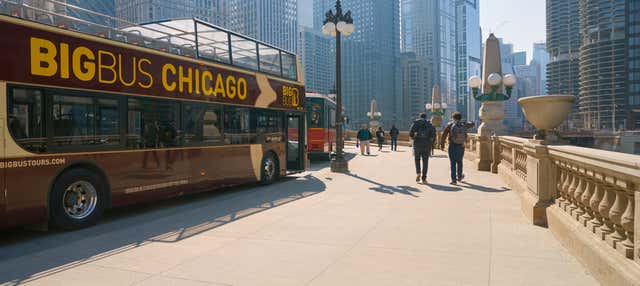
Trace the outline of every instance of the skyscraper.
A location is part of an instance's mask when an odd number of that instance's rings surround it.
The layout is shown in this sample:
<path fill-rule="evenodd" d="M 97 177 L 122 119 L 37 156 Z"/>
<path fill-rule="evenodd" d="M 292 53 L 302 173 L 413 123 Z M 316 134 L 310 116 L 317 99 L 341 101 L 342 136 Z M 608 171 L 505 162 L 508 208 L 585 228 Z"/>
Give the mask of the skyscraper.
<path fill-rule="evenodd" d="M 579 96 L 579 50 L 581 42 L 579 24 L 579 0 L 546 0 L 547 49 L 550 56 L 550 61 L 547 67 L 547 94 L 567 94 Z M 575 108 L 570 120 L 576 127 L 580 127 L 581 122 Z"/>
<path fill-rule="evenodd" d="M 296 0 L 224 0 L 226 15 L 226 28 L 239 33 L 253 37 L 259 40 L 294 53 L 298 51 L 297 47 L 298 43 L 298 9 Z"/>
<path fill-rule="evenodd" d="M 628 116 L 626 128 L 632 130 L 640 129 L 640 0 L 633 0 L 631 1 L 627 1 L 627 24 L 626 26 L 628 30 L 628 57 L 627 61 L 628 67 L 628 96 Z"/>
<path fill-rule="evenodd" d="M 224 6 L 225 0 L 210 0 L 206 1 L 190 0 L 115 0 L 116 14 L 117 17 L 134 23 L 146 23 L 156 21 L 180 18 L 197 18 L 221 26 L 225 26 L 225 16 Z M 78 1 L 81 2 L 90 2 L 88 1 Z"/>
<path fill-rule="evenodd" d="M 584 118 L 585 127 L 591 129 L 598 129 L 617 130 L 625 128 L 633 129 L 640 128 L 636 123 L 638 119 L 640 102 L 636 102 L 640 93 L 640 80 L 637 75 L 638 69 L 635 65 L 640 63 L 640 38 L 637 24 L 640 20 L 639 1 L 632 0 L 622 1 L 596 0 L 580 0 L 580 28 L 582 39 L 582 45 L 580 49 L 580 111 Z"/>
<path fill-rule="evenodd" d="M 539 95 L 547 94 L 547 85 L 546 81 L 547 75 L 547 65 L 549 62 L 549 53 L 547 52 L 546 43 L 534 43 L 533 48 L 533 58 L 531 64 L 537 66 L 540 73 L 539 84 L 537 89 L 540 93 Z"/>
<path fill-rule="evenodd" d="M 402 85 L 402 105 L 403 115 L 399 121 L 398 127 L 402 129 L 408 129 L 412 121 L 416 119 L 420 113 L 425 112 L 425 104 L 431 102 L 430 82 L 433 77 L 432 73 L 431 64 L 427 62 L 427 59 L 423 57 L 417 57 L 415 53 L 409 52 L 401 53 Z"/>
<path fill-rule="evenodd" d="M 517 103 L 518 98 L 524 95 L 518 93 L 517 87 L 513 92 L 511 98 L 503 103 L 505 110 L 504 124 L 508 131 L 520 131 L 522 127 L 523 114 L 521 113 L 519 104 Z M 513 44 L 507 43 L 499 37 L 500 47 L 500 52 L 502 63 L 502 73 L 503 75 L 516 73 L 514 67 L 518 64 L 522 64 L 526 58 L 526 52 L 514 52 L 513 48 Z"/>
<path fill-rule="evenodd" d="M 399 63 L 400 51 L 400 4 L 396 1 L 380 0 L 376 1 L 366 0 L 342 0 L 343 11 L 351 10 L 354 19 L 355 31 L 352 35 L 343 38 L 342 55 L 342 68 L 343 98 L 347 115 L 352 123 L 356 124 L 369 122 L 366 114 L 370 107 L 371 100 L 375 98 L 382 113 L 382 123 L 386 126 L 393 124 L 402 116 L 402 103 L 401 72 Z M 314 0 L 314 26 L 317 30 L 322 26 L 326 11 L 334 9 L 335 1 L 331 0 Z M 331 39 L 334 46 L 335 40 Z"/>
<path fill-rule="evenodd" d="M 527 63 L 526 58 L 527 60 L 527 56 L 525 51 L 520 51 L 522 52 L 514 52 L 512 55 L 513 61 L 512 63 L 514 66 L 519 65 L 526 65 Z"/>
<path fill-rule="evenodd" d="M 481 59 L 482 55 L 482 35 L 479 20 L 479 5 L 478 0 L 458 0 L 456 5 L 457 37 L 456 43 L 457 45 L 457 79 L 458 83 L 457 90 L 457 110 L 463 114 L 463 118 L 474 122 L 479 120 L 478 115 L 479 106 L 471 96 L 467 81 L 472 76 L 481 76 L 482 68 L 482 63 Z"/>
<path fill-rule="evenodd" d="M 450 110 L 457 110 L 458 95 L 457 91 L 459 80 L 456 72 L 458 55 L 456 51 L 457 40 L 456 15 L 457 0 L 401 0 L 402 24 L 402 53 L 413 53 L 416 57 L 424 59 L 420 62 L 427 64 L 431 67 L 429 84 L 427 90 L 421 92 L 431 94 L 431 87 L 436 84 L 440 86 L 443 101 L 449 105 Z"/>
<path fill-rule="evenodd" d="M 302 60 L 302 65 L 304 70 L 305 82 L 305 89 L 310 92 L 316 92 L 324 94 L 334 93 L 335 87 L 335 43 L 332 38 L 324 35 L 317 29 L 301 26 L 299 38 L 300 39 L 299 48 L 299 54 Z"/>

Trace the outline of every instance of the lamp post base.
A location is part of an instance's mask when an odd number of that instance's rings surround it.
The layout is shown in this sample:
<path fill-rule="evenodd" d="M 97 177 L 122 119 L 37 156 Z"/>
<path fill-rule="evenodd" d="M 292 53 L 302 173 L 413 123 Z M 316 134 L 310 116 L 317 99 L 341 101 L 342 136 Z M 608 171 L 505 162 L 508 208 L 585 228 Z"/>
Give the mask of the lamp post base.
<path fill-rule="evenodd" d="M 349 171 L 348 166 L 348 162 L 343 156 L 339 155 L 336 155 L 331 161 L 331 171 L 335 173 L 348 173 Z"/>

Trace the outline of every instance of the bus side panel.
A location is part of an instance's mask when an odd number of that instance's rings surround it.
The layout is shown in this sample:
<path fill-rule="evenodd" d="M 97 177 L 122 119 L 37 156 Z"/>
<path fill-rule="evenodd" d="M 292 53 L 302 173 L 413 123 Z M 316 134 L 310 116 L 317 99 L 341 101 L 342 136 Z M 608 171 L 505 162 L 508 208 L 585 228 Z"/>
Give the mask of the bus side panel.
<path fill-rule="evenodd" d="M 6 214 L 7 218 L 5 226 L 10 226 L 39 223 L 47 220 L 48 216 L 48 206 L 49 192 L 52 186 L 54 178 L 60 173 L 62 169 L 77 162 L 89 162 L 93 160 L 93 156 L 65 156 L 53 155 L 49 156 L 22 158 L 14 158 L 6 159 L 1 162 L 5 165 L 6 209 Z"/>
<path fill-rule="evenodd" d="M 185 150 L 168 149 L 170 150 L 154 149 L 150 150 L 141 150 L 132 152 L 110 153 L 102 154 L 97 157 L 97 166 L 103 170 L 111 188 L 112 206 L 119 206 L 171 197 L 176 195 L 176 187 L 188 183 L 187 172 L 188 162 Z"/>

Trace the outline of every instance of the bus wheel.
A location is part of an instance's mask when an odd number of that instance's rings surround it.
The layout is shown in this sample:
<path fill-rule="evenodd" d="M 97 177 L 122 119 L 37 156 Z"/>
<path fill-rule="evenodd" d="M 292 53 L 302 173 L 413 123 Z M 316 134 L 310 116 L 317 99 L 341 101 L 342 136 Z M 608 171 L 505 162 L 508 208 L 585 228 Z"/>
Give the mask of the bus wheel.
<path fill-rule="evenodd" d="M 53 226 L 67 230 L 80 229 L 95 224 L 102 214 L 105 206 L 105 195 L 106 187 L 101 178 L 94 173 L 84 169 L 73 169 L 62 174 L 55 183 L 50 198 L 50 208 L 51 222 Z"/>
<path fill-rule="evenodd" d="M 279 166 L 278 161 L 272 153 L 267 153 L 264 157 L 262 161 L 261 168 L 261 183 L 266 185 L 274 182 L 278 178 L 279 172 Z"/>

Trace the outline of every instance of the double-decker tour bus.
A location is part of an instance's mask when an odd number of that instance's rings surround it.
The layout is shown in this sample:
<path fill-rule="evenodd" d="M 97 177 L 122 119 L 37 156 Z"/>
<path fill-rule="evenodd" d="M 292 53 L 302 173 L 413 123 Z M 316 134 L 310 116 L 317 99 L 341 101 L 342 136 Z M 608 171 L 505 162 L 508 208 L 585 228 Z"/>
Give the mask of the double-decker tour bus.
<path fill-rule="evenodd" d="M 329 96 L 316 93 L 306 93 L 307 124 L 308 128 L 307 134 L 308 138 L 307 151 L 310 159 L 329 159 L 331 154 L 334 150 L 336 142 L 336 103 Z"/>
<path fill-rule="evenodd" d="M 100 16 L 93 12 L 55 1 L 32 1 L 33 5 L 1 0 L 0 5 L 0 186 L 0 227 L 44 223 L 65 229 L 74 229 L 89 226 L 98 220 L 105 209 L 135 203 L 166 198 L 251 182 L 269 183 L 284 175 L 305 170 L 305 130 L 304 89 L 296 55 L 195 19 L 186 19 L 158 22 L 138 26 L 105 16 L 104 23 L 88 22 L 72 15 L 72 11 Z"/>

